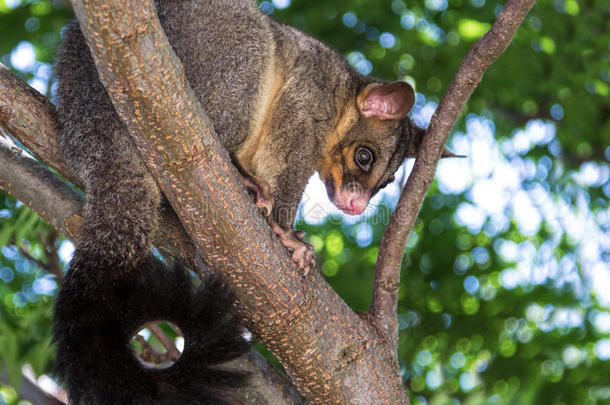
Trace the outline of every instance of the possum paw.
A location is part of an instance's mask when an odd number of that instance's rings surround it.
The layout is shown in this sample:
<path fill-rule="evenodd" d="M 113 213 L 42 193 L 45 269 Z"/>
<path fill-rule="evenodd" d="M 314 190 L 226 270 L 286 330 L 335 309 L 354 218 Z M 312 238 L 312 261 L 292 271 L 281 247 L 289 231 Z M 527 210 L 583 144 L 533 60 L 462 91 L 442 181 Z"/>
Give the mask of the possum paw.
<path fill-rule="evenodd" d="M 253 176 L 240 174 L 240 180 L 242 184 L 253 197 L 256 205 L 261 211 L 265 217 L 270 215 L 273 205 L 273 199 L 270 186 L 264 181 Z"/>
<path fill-rule="evenodd" d="M 292 253 L 291 258 L 303 272 L 304 276 L 308 274 L 310 270 L 316 267 L 316 263 L 313 246 L 303 240 L 305 233 L 301 231 L 287 230 L 284 229 L 274 221 L 269 220 L 272 229 L 278 236 L 282 245 L 288 249 Z"/>

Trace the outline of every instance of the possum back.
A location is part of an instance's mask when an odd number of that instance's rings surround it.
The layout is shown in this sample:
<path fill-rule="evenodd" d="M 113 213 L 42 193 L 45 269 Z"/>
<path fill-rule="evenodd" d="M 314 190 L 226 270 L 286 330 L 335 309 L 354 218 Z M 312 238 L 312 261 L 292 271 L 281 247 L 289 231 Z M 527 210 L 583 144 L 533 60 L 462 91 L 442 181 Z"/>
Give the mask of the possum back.
<path fill-rule="evenodd" d="M 160 22 L 175 52 L 182 62 L 189 83 L 211 120 L 222 143 L 231 151 L 235 150 L 249 134 L 256 109 L 261 79 L 273 55 L 272 35 L 265 16 L 260 13 L 255 4 L 249 1 L 215 0 L 157 0 L 156 4 Z M 135 150 L 130 139 L 112 134 L 126 132 L 101 83 L 78 23 L 74 21 L 65 29 L 63 43 L 58 53 L 55 70 L 58 81 L 58 104 L 59 118 L 63 127 L 61 145 L 64 157 L 76 172 L 84 176 L 93 154 L 101 154 L 106 142 L 121 143 L 119 150 Z"/>

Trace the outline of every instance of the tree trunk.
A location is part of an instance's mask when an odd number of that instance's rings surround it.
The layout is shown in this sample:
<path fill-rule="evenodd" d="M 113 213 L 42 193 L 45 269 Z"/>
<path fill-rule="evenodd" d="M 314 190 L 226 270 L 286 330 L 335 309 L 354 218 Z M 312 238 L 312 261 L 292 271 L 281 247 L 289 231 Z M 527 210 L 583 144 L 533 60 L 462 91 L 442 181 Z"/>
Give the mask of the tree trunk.
<path fill-rule="evenodd" d="M 445 140 L 458 114 L 486 68 L 506 47 L 534 0 L 510 0 L 489 33 L 473 47 L 436 114 L 380 250 L 370 316 L 359 316 L 349 309 L 316 271 L 303 276 L 291 262 L 287 253 L 248 199 L 237 178 L 236 172 L 197 100 L 185 81 L 182 69 L 160 27 L 151 0 L 75 0 L 73 4 L 102 80 L 119 114 L 126 124 L 148 167 L 181 220 L 168 218 L 170 236 L 163 241 L 167 251 L 187 256 L 201 272 L 207 266 L 223 274 L 236 291 L 239 299 L 238 311 L 251 331 L 278 357 L 303 395 L 313 403 L 360 404 L 393 404 L 408 403 L 396 360 L 396 305 L 399 269 L 406 240 L 430 183 Z M 0 123 L 12 133 L 31 132 L 35 125 L 20 130 L 15 116 L 27 113 L 6 105 L 0 105 Z M 69 235 L 71 226 L 79 227 L 74 212 L 61 222 Z M 3 79 L 0 83 L 0 96 L 12 94 Z M 0 187 L 11 190 L 11 181 L 2 181 Z M 54 149 L 51 141 L 38 149 Z M 194 244 L 188 243 L 184 229 Z"/>

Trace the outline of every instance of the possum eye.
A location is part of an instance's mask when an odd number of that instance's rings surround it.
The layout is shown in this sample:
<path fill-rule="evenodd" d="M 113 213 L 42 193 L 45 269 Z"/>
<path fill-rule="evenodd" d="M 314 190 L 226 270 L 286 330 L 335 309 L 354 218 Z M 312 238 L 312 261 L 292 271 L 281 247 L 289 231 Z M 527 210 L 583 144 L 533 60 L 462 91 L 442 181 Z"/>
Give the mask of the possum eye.
<path fill-rule="evenodd" d="M 373 162 L 373 155 L 371 151 L 365 147 L 359 147 L 356 151 L 354 158 L 356 163 L 361 169 L 365 171 L 369 171 Z"/>

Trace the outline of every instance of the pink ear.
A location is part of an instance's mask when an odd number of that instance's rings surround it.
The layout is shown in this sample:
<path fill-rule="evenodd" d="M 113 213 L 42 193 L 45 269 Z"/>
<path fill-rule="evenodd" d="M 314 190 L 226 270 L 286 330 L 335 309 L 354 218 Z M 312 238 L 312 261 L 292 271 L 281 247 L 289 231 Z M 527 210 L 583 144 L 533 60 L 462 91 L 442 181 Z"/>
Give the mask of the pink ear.
<path fill-rule="evenodd" d="M 358 106 L 362 114 L 366 117 L 376 117 L 383 120 L 394 120 L 399 119 L 406 115 L 411 109 L 413 105 L 415 96 L 412 88 L 407 82 L 394 82 L 382 84 L 370 84 L 363 89 L 360 96 L 364 96 Z"/>

